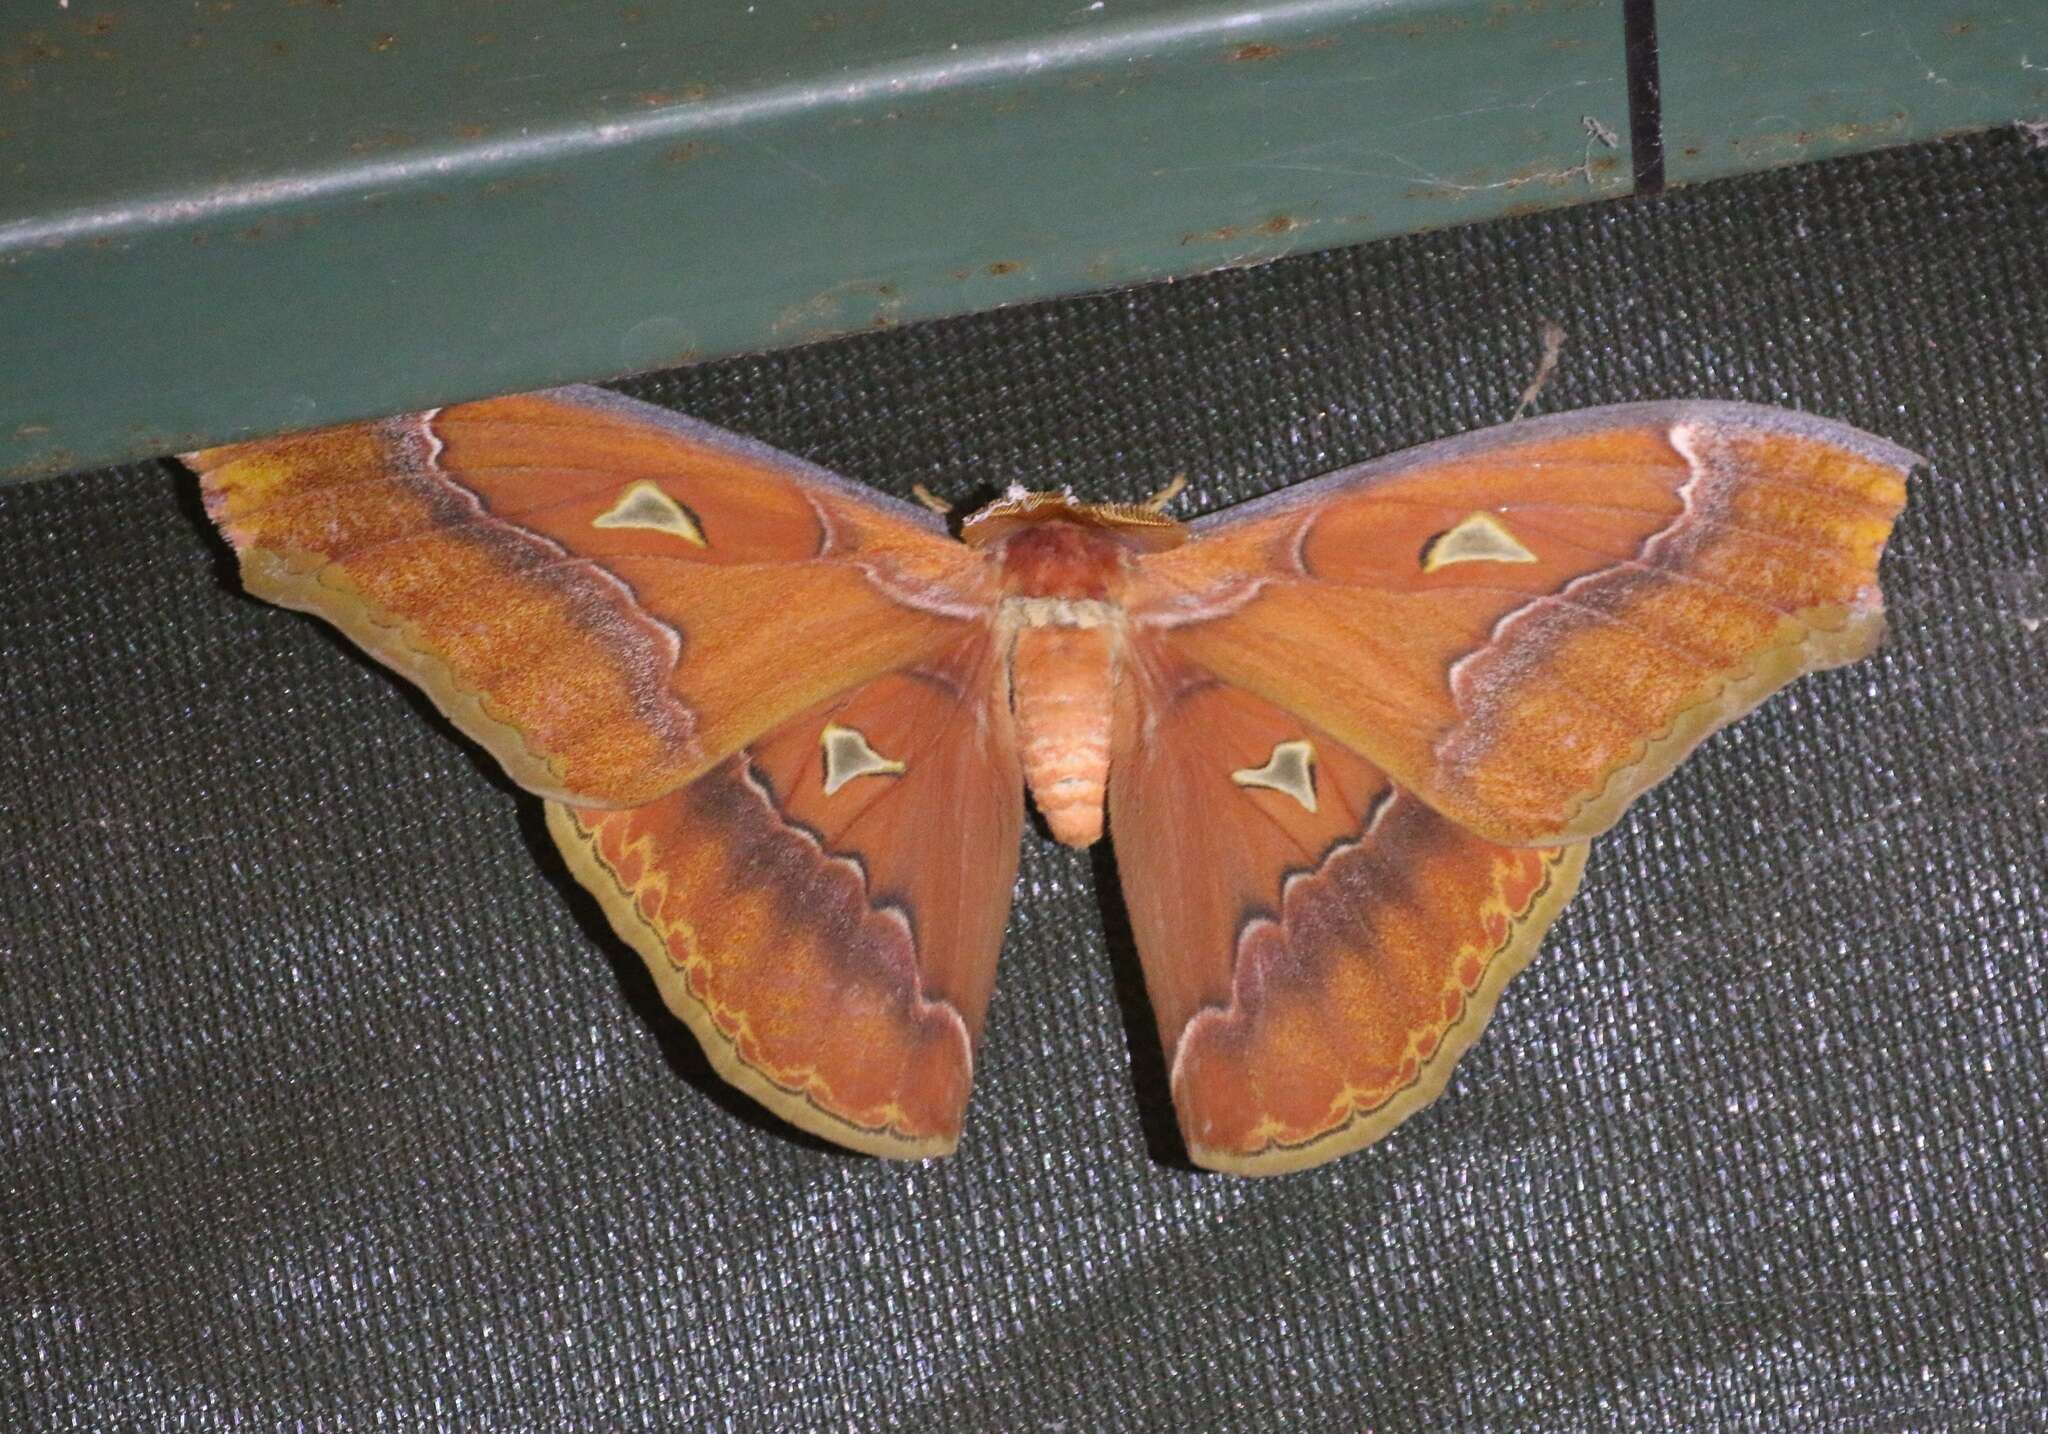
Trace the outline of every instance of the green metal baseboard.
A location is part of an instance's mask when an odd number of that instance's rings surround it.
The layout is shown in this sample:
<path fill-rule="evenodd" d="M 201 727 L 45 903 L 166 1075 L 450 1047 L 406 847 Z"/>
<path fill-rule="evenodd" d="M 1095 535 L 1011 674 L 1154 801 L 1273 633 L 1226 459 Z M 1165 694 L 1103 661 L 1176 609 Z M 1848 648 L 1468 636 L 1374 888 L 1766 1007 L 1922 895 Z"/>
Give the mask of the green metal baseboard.
<path fill-rule="evenodd" d="M 0 477 L 24 477 L 475 396 L 619 374 L 1042 297 L 1130 284 L 1631 190 L 1630 81 L 1622 0 L 1299 0 L 1262 9 L 1174 0 L 1038 0 L 1001 6 L 782 0 L 726 5 L 566 5 L 557 0 L 343 0 L 125 7 L 75 0 L 0 15 Z M 2048 9 L 2038 0 L 1902 7 L 1669 0 L 1659 8 L 1668 168 L 1676 181 L 1994 123 L 2048 108 Z"/>

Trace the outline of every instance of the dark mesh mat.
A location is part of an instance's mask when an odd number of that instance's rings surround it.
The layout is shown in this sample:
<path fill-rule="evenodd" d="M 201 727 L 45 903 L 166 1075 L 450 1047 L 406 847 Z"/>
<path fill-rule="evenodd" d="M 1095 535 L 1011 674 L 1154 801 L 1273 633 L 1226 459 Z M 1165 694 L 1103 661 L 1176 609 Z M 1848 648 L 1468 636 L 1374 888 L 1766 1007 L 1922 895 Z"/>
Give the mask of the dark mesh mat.
<path fill-rule="evenodd" d="M 1997 133 L 1682 192 L 1429 235 L 1118 295 L 1041 305 L 641 380 L 627 387 L 887 487 L 980 495 L 1012 480 L 1131 497 L 1186 469 L 1195 510 L 1509 414 L 1552 315 L 1572 337 L 1541 410 L 1674 394 L 1781 402 L 1846 419 L 1933 455 L 1886 563 L 1895 637 L 1867 664 L 1809 680 L 1707 748 L 1598 846 L 1582 894 L 1438 1103 L 1377 1148 L 1310 1174 L 1251 1184 L 1181 1164 L 1109 864 L 1031 835 L 966 1141 L 950 1162 L 906 1167 L 838 1154 L 791 1135 L 724 1090 L 551 852 L 539 816 L 410 693 L 314 622 L 244 599 L 180 469 L 147 464 L 0 491 L 0 1297 L 6 1305 L 0 1424 L 10 1428 L 1512 1428 L 1714 1427 L 1885 1430 L 2048 1423 L 2048 741 L 2048 155 Z"/>

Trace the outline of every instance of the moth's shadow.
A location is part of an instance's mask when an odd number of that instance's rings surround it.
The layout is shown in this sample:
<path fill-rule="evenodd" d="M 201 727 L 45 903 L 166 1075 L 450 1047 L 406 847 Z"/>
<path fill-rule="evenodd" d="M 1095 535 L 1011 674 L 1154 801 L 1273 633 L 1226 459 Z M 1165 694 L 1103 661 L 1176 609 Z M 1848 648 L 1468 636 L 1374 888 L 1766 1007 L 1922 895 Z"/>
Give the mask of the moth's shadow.
<path fill-rule="evenodd" d="M 233 549 L 206 511 L 199 477 L 179 460 L 172 458 L 158 460 L 171 479 L 173 500 L 178 510 L 200 534 L 208 552 L 215 585 L 219 590 L 260 606 L 268 606 L 248 594 L 240 579 L 239 562 Z"/>
<path fill-rule="evenodd" d="M 1198 1170 L 1189 1157 L 1173 1109 L 1170 1078 L 1156 1020 L 1145 985 L 1113 850 L 1108 841 L 1099 841 L 1089 850 L 1090 862 L 1103 919 L 1104 935 L 1129 1052 L 1132 1086 L 1149 1155 L 1157 1164 L 1192 1173 Z"/>
<path fill-rule="evenodd" d="M 949 505 L 948 510 L 940 516 L 950 536 L 959 539 L 965 519 L 1002 496 L 1008 488 L 1004 485 L 979 480 L 939 494 L 940 499 Z M 902 494 L 907 500 L 922 506 L 922 500 Z"/>

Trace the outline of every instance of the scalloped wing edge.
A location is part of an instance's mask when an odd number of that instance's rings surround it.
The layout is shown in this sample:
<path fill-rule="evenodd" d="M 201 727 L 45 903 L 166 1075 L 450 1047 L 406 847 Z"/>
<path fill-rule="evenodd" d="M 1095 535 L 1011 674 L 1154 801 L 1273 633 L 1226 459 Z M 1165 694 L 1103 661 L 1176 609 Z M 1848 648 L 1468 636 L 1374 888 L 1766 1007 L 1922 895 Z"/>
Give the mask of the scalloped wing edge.
<path fill-rule="evenodd" d="M 1238 1176 L 1265 1177 L 1301 1172 L 1372 1145 L 1444 1093 L 1456 1065 L 1483 1034 L 1509 981 L 1524 970 L 1539 950 L 1549 928 L 1578 888 L 1588 852 L 1587 844 L 1577 843 L 1561 847 L 1544 883 L 1511 926 L 1506 940 L 1487 964 L 1483 977 L 1467 999 L 1461 1019 L 1445 1031 L 1432 1055 L 1420 1065 L 1413 1080 L 1375 1108 L 1354 1111 L 1347 1120 L 1303 1142 L 1272 1144 L 1250 1155 L 1187 1142 L 1190 1159 L 1204 1168 Z"/>
<path fill-rule="evenodd" d="M 274 605 L 309 614 L 328 624 L 371 658 L 417 687 L 461 734 L 481 746 L 517 785 L 549 800 L 593 802 L 566 789 L 552 763 L 532 751 L 520 729 L 492 713 L 485 695 L 458 682 L 447 664 L 410 636 L 407 623 L 380 621 L 374 608 L 325 569 L 298 570 L 267 549 L 251 546 L 238 553 L 243 587 L 252 595 Z"/>
<path fill-rule="evenodd" d="M 673 961 L 665 937 L 642 913 L 633 893 L 624 886 L 565 804 L 551 800 L 546 803 L 547 827 L 572 876 L 595 897 L 616 934 L 642 957 L 669 1011 L 685 1024 L 722 1080 L 794 1126 L 838 1146 L 879 1157 L 902 1160 L 936 1159 L 952 1154 L 958 1137 L 910 1137 L 892 1127 L 863 1126 L 820 1106 L 806 1091 L 776 1082 L 744 1059 L 734 1038 L 721 1028 L 711 1011 L 690 988 L 686 972 Z M 974 1054 L 963 1022 L 959 1031 L 970 1071 Z"/>
<path fill-rule="evenodd" d="M 1883 641 L 1887 626 L 1881 606 L 1852 610 L 1843 625 L 1827 627 L 1811 624 L 1802 639 L 1767 651 L 1745 671 L 1729 677 L 1718 693 L 1679 712 L 1668 729 L 1647 739 L 1637 759 L 1615 769 L 1598 792 L 1591 793 L 1558 832 L 1533 841 L 1514 841 L 1479 833 L 1504 845 L 1544 846 L 1559 842 L 1585 842 L 1610 831 L 1633 802 L 1667 778 L 1708 738 L 1760 706 L 1766 699 L 1802 676 L 1847 664 L 1871 655 Z"/>

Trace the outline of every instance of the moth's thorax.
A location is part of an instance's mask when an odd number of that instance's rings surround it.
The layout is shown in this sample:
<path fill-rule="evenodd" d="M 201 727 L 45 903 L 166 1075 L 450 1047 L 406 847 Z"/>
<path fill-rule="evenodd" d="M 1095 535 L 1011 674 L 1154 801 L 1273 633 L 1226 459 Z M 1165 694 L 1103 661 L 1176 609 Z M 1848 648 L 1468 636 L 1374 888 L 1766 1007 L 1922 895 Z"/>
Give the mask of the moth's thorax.
<path fill-rule="evenodd" d="M 1127 586 L 1132 553 L 1112 531 L 1057 519 L 1032 523 L 1001 539 L 1002 588 L 1007 597 L 1103 603 L 1119 602 Z"/>

